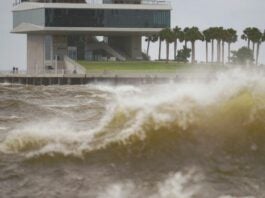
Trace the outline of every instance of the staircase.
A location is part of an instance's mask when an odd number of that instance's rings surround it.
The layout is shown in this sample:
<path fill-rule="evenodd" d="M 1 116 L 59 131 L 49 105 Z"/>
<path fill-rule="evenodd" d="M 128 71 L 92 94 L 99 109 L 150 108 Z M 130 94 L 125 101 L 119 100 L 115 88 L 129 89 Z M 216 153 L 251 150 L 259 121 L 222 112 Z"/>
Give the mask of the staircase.
<path fill-rule="evenodd" d="M 86 69 L 81 65 L 72 59 L 67 56 L 64 56 L 65 69 L 65 73 L 68 74 L 86 74 Z"/>
<path fill-rule="evenodd" d="M 121 55 L 127 60 L 130 60 L 131 59 L 125 52 L 120 49 L 112 47 L 110 48 L 112 48 Z"/>
<path fill-rule="evenodd" d="M 109 54 L 115 57 L 119 60 L 121 61 L 125 61 L 127 59 L 125 55 L 121 55 L 123 54 L 120 52 L 119 52 L 111 47 L 105 43 L 101 42 L 97 42 L 99 43 L 92 43 L 87 46 L 87 49 L 92 50 L 103 50 L 107 52 Z"/>

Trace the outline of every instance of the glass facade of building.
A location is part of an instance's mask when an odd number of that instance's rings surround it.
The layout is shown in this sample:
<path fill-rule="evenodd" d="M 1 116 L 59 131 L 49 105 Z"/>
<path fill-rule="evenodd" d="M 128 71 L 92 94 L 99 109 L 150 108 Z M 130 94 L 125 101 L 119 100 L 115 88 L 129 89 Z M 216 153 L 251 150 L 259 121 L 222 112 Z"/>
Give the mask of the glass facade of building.
<path fill-rule="evenodd" d="M 41 26 L 45 25 L 45 9 L 41 8 L 42 9 L 36 9 L 20 11 L 13 12 L 13 27 L 15 27 L 21 24 L 22 23 L 28 23 Z"/>
<path fill-rule="evenodd" d="M 98 10 L 90 9 L 56 9 L 50 8 L 45 10 L 45 26 L 50 27 L 104 27 L 127 28 L 163 28 L 170 27 L 170 10 L 122 10 L 96 9 Z"/>
<path fill-rule="evenodd" d="M 45 61 L 52 61 L 53 57 L 53 51 L 52 53 L 53 49 L 52 51 L 53 47 L 53 43 L 52 36 L 47 35 L 47 36 L 44 37 L 44 46 L 45 52 L 44 50 L 45 54 Z"/>

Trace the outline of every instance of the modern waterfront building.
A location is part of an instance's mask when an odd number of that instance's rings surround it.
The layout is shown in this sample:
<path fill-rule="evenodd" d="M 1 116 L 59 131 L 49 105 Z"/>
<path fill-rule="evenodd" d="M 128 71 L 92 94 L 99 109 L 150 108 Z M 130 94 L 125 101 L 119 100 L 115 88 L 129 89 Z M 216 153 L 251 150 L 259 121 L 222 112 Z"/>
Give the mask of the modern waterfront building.
<path fill-rule="evenodd" d="M 67 70 L 67 60 L 121 60 L 142 60 L 144 57 L 142 51 L 142 37 L 157 33 L 162 29 L 170 26 L 170 15 L 171 7 L 166 1 L 152 0 L 103 0 L 100 2 L 95 2 L 98 0 L 90 0 L 90 3 L 83 0 L 16 0 L 13 11 L 13 28 L 12 33 L 16 33 L 27 34 L 27 67 L 28 73 L 39 73 L 65 71 Z M 101 41 L 97 40 L 101 37 Z"/>

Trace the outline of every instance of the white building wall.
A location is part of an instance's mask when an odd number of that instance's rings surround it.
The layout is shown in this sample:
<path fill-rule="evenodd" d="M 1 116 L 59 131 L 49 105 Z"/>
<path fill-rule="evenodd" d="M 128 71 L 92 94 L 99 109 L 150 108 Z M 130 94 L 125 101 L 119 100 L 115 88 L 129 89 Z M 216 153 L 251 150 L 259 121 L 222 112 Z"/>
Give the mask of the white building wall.
<path fill-rule="evenodd" d="M 42 35 L 27 34 L 27 72 L 30 74 L 35 74 L 42 73 L 44 70 L 44 36 Z"/>
<path fill-rule="evenodd" d="M 142 41 L 141 36 L 132 36 L 131 39 L 131 56 L 132 58 L 137 60 L 142 59 Z"/>

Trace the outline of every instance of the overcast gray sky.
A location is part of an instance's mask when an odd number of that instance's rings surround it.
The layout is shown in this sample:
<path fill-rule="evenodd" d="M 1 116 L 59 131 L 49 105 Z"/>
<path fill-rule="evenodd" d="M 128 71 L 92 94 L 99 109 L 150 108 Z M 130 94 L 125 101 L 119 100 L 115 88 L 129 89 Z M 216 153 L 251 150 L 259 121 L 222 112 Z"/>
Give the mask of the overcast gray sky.
<path fill-rule="evenodd" d="M 245 27 L 254 26 L 259 28 L 263 31 L 265 28 L 265 0 L 175 0 L 171 0 L 173 9 L 172 14 L 172 28 L 176 25 L 183 27 L 190 26 L 197 26 L 202 30 L 212 26 L 222 26 L 227 28 L 231 27 L 237 30 L 240 34 Z M 8 70 L 12 68 L 12 66 L 16 66 L 22 69 L 26 68 L 26 35 L 10 34 L 12 27 L 12 12 L 11 14 L 13 0 L 0 0 L 0 36 L 1 34 L 0 43 L 0 70 Z M 205 48 L 203 43 L 198 42 L 196 46 L 196 52 L 197 50 L 196 59 L 199 61 L 203 61 L 205 56 Z M 158 45 L 153 43 L 151 46 L 151 54 L 152 58 L 157 57 Z M 265 43 L 262 44 L 260 54 L 261 58 L 260 61 L 265 64 Z M 232 49 L 236 49 L 246 44 L 243 40 L 234 45 L 233 44 Z M 143 45 L 143 50 L 147 49 L 145 42 Z M 173 44 L 172 46 L 172 52 L 173 50 Z"/>

